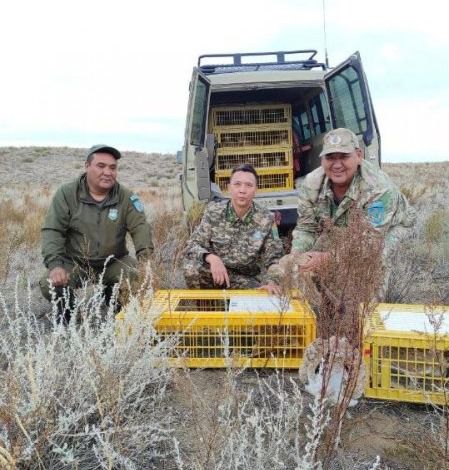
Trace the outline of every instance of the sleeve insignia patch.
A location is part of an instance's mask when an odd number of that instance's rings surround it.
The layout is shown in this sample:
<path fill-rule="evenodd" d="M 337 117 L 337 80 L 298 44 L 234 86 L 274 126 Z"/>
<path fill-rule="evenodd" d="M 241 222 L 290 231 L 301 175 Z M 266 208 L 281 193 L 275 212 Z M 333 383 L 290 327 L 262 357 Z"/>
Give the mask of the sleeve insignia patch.
<path fill-rule="evenodd" d="M 385 217 L 385 209 L 384 205 L 382 201 L 374 201 L 368 206 L 367 210 L 368 214 L 368 218 L 371 224 L 375 227 L 379 225 L 384 221 Z"/>
<path fill-rule="evenodd" d="M 132 194 L 130 197 L 130 199 L 135 210 L 141 213 L 144 212 L 144 208 L 143 204 L 139 198 L 136 194 Z"/>

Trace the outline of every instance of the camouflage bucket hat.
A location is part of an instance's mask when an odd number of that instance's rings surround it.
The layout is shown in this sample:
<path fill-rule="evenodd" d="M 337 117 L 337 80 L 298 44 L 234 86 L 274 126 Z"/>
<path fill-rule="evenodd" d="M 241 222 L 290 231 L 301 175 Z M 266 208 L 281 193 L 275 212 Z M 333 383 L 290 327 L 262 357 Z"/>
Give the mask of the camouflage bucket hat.
<path fill-rule="evenodd" d="M 319 157 L 332 153 L 352 153 L 355 149 L 360 148 L 357 136 L 350 130 L 345 128 L 340 128 L 329 131 L 324 137 L 323 142 L 323 147 Z"/>
<path fill-rule="evenodd" d="M 99 144 L 92 146 L 89 150 L 87 154 L 86 159 L 90 157 L 93 154 L 98 152 L 102 153 L 106 153 L 112 155 L 116 160 L 121 158 L 121 154 L 118 150 L 113 147 L 106 145 L 102 144 Z"/>

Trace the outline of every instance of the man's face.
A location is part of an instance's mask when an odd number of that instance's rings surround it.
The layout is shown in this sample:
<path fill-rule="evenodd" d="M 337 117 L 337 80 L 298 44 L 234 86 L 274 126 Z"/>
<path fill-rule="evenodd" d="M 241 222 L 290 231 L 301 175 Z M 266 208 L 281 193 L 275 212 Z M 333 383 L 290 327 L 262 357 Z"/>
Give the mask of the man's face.
<path fill-rule="evenodd" d="M 256 177 L 252 173 L 244 171 L 238 171 L 232 175 L 228 188 L 234 208 L 243 210 L 248 209 L 251 205 L 257 189 L 257 184 Z"/>
<path fill-rule="evenodd" d="M 331 180 L 334 185 L 348 188 L 362 160 L 362 153 L 360 149 L 356 149 L 350 153 L 333 153 L 325 155 L 321 158 L 321 164 L 327 177 Z"/>
<path fill-rule="evenodd" d="M 91 162 L 86 162 L 85 166 L 87 178 L 87 182 L 90 189 L 98 193 L 107 193 L 115 184 L 117 176 L 117 160 L 111 155 L 107 153 L 103 153 L 99 152 L 94 154 Z"/>

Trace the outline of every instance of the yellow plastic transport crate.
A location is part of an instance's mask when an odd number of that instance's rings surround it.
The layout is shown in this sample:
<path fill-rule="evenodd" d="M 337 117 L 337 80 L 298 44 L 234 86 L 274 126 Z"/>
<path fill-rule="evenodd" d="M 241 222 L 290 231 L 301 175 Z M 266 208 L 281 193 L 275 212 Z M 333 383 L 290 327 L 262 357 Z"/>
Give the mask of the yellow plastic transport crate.
<path fill-rule="evenodd" d="M 162 339 L 168 336 L 179 335 L 179 340 L 175 349 L 171 352 L 170 366 L 178 366 L 214 368 L 232 367 L 277 368 L 298 368 L 301 364 L 305 347 L 315 339 L 315 318 L 309 307 L 297 298 L 286 299 L 282 300 L 263 291 L 255 290 L 161 290 L 156 293 L 151 305 L 151 310 L 160 314 L 154 326 Z M 228 360 L 225 356 L 227 342 Z"/>
<path fill-rule="evenodd" d="M 258 191 L 261 192 L 286 191 L 292 190 L 294 182 L 293 177 L 293 170 L 262 169 L 258 171 Z M 215 175 L 215 181 L 222 192 L 227 193 L 229 184 L 231 171 L 224 170 L 226 171 L 217 171 Z"/>
<path fill-rule="evenodd" d="M 367 333 L 364 348 L 368 382 L 365 391 L 365 397 L 409 402 L 443 404 L 449 400 L 449 307 L 437 306 L 431 311 L 420 305 L 380 304 L 372 320 Z M 441 321 L 439 333 L 434 335 L 433 321 Z"/>
<path fill-rule="evenodd" d="M 243 148 L 238 150 L 218 149 L 215 159 L 215 168 L 217 171 L 230 170 L 239 165 L 247 163 L 252 165 L 257 170 L 268 168 L 275 169 L 285 169 L 290 170 L 293 166 L 292 151 L 287 149 L 267 150 L 263 148 L 258 149 L 248 148 L 249 149 Z"/>
<path fill-rule="evenodd" d="M 279 104 L 252 105 L 217 107 L 212 108 L 210 121 L 213 129 L 224 127 L 246 126 L 250 125 L 252 126 L 259 125 L 264 126 L 268 125 L 272 128 L 276 124 L 284 125 L 291 127 L 291 104 L 277 103 Z"/>
<path fill-rule="evenodd" d="M 263 147 L 277 150 L 280 148 L 292 149 L 292 133 L 291 128 L 274 129 L 270 128 L 264 129 L 260 129 L 249 126 L 240 126 L 242 127 L 221 131 L 214 130 L 217 146 L 219 149 L 224 148 L 231 149 L 253 147 Z"/>

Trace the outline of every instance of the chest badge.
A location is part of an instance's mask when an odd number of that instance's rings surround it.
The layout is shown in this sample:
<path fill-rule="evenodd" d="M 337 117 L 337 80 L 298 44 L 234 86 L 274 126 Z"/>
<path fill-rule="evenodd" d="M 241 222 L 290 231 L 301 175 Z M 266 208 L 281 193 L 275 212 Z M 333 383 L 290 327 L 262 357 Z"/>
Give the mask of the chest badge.
<path fill-rule="evenodd" d="M 263 236 L 261 232 L 258 230 L 256 230 L 252 235 L 252 237 L 251 237 L 254 241 L 258 241 L 262 240 Z"/>
<path fill-rule="evenodd" d="M 112 221 L 116 221 L 118 218 L 118 210 L 115 208 L 111 208 L 108 213 L 108 218 Z"/>

